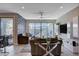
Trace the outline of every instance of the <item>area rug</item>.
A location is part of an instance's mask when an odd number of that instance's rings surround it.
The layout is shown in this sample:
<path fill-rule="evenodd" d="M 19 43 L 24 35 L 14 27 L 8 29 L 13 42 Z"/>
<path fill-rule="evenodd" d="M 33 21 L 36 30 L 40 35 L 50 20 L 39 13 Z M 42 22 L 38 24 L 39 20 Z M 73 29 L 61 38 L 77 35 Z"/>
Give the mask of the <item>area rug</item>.
<path fill-rule="evenodd" d="M 31 56 L 31 50 L 30 45 L 25 45 L 23 48 L 16 52 L 16 55 L 21 56 Z"/>
<path fill-rule="evenodd" d="M 22 53 L 30 53 L 31 51 L 30 45 L 28 45 L 30 44 L 26 45 L 23 47 L 24 48 L 19 51 Z"/>

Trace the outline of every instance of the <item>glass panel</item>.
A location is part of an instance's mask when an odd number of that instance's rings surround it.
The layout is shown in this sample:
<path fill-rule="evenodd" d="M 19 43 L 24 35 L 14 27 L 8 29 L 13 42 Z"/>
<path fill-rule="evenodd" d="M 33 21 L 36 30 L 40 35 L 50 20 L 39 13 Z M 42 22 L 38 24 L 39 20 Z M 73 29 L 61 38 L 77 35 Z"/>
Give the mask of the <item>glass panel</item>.
<path fill-rule="evenodd" d="M 49 37 L 53 37 L 53 33 L 54 35 L 53 30 L 53 24 L 51 23 L 30 23 L 29 26 L 29 30 L 33 37 L 33 35 L 36 37 L 46 38 Z"/>
<path fill-rule="evenodd" d="M 48 23 L 48 37 L 53 37 L 53 32 L 54 32 L 53 28 L 53 24 L 52 23 Z"/>
<path fill-rule="evenodd" d="M 13 44 L 13 18 L 1 18 L 1 36 L 5 36 L 4 35 L 7 37 L 8 37 L 8 44 Z"/>
<path fill-rule="evenodd" d="M 30 23 L 29 26 L 29 34 L 30 32 L 33 37 L 34 35 L 34 23 Z"/>
<path fill-rule="evenodd" d="M 40 23 L 35 23 L 35 37 L 40 37 L 40 32 L 41 34 L 40 29 Z"/>
<path fill-rule="evenodd" d="M 58 25 L 54 24 L 54 27 L 55 35 L 58 35 Z"/>
<path fill-rule="evenodd" d="M 42 23 L 42 38 L 47 38 L 48 36 L 48 23 Z"/>

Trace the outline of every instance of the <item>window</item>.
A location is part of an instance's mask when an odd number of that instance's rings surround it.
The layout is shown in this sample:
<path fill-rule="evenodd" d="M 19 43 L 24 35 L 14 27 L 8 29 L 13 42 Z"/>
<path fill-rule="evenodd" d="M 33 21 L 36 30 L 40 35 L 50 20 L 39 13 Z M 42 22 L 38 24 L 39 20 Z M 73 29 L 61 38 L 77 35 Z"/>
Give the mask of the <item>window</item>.
<path fill-rule="evenodd" d="M 30 23 L 29 26 L 29 31 L 32 35 L 32 36 L 44 38 L 51 37 L 53 37 L 53 33 L 54 35 L 53 31 L 54 27 L 52 26 L 55 24 L 51 23 Z"/>

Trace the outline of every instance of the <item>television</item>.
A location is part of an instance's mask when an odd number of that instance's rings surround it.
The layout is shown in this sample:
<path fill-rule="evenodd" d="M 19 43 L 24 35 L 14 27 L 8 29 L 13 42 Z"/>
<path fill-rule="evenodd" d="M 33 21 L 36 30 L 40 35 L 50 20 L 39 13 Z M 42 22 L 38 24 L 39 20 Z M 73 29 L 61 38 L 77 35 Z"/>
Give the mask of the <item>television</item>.
<path fill-rule="evenodd" d="M 61 25 L 60 26 L 60 33 L 67 33 L 67 24 L 63 24 Z"/>

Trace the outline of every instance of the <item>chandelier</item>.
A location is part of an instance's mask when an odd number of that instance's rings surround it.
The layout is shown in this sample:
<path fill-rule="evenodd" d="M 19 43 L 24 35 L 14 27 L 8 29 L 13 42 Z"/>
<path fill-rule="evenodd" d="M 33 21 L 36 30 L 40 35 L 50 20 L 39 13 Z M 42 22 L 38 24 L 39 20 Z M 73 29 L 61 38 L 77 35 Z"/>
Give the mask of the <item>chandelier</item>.
<path fill-rule="evenodd" d="M 43 38 L 42 31 L 42 23 L 44 16 L 45 12 L 44 11 L 40 11 L 35 14 L 38 14 L 40 15 L 40 20 L 39 18 L 40 22 L 40 35 L 39 33 L 40 38 Z"/>
<path fill-rule="evenodd" d="M 42 35 L 42 22 L 43 16 L 45 12 L 41 11 L 39 12 L 40 16 L 40 38 L 44 37 Z"/>

